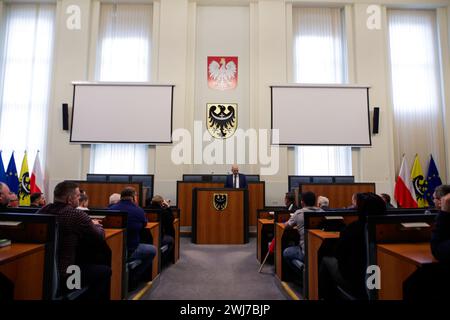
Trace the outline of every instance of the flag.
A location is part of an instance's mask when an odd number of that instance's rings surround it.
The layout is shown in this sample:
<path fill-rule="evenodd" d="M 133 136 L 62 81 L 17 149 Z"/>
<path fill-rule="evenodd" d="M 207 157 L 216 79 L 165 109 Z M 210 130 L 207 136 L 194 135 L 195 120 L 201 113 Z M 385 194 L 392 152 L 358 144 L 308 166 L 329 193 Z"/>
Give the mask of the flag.
<path fill-rule="evenodd" d="M 27 153 L 25 152 L 22 163 L 20 175 L 19 194 L 18 192 L 19 201 L 19 205 L 24 206 L 30 206 L 30 181 L 28 165 L 27 157 Z"/>
<path fill-rule="evenodd" d="M 44 184 L 43 175 L 41 169 L 39 157 L 39 152 L 36 156 L 35 161 L 33 168 L 33 170 L 30 181 L 30 192 L 33 193 L 40 192 L 38 193 L 43 193 L 44 188 Z"/>
<path fill-rule="evenodd" d="M 11 192 L 13 192 L 17 194 L 19 189 L 19 184 L 18 175 L 15 162 L 14 155 L 14 151 L 12 154 L 8 165 L 6 175 L 7 173 L 7 184 Z"/>
<path fill-rule="evenodd" d="M 1 152 L 0 150 L 0 182 L 7 183 L 7 177 L 4 167 L 3 161 L 2 157 Z"/>
<path fill-rule="evenodd" d="M 425 195 L 427 188 L 427 182 L 424 177 L 422 169 L 420 164 L 419 157 L 416 153 L 416 155 L 415 159 L 411 173 L 411 178 L 413 185 L 418 207 L 420 208 L 427 207 L 428 205 Z"/>
<path fill-rule="evenodd" d="M 404 155 L 401 164 L 399 175 L 396 182 L 394 193 L 394 197 L 397 202 L 399 207 L 408 208 L 417 208 L 417 202 L 414 193 L 414 189 L 409 174 L 409 170 L 406 158 Z"/>
<path fill-rule="evenodd" d="M 433 198 L 433 194 L 436 188 L 437 187 L 442 184 L 437 167 L 433 158 L 431 154 L 430 157 L 430 161 L 427 174 L 427 188 L 425 196 L 430 206 L 434 206 Z"/>

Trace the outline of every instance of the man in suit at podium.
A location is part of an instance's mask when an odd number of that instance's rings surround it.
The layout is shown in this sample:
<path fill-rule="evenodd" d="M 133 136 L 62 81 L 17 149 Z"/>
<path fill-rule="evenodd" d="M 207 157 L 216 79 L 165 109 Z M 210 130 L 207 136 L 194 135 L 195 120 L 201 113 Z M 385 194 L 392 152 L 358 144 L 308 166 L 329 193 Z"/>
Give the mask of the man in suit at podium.
<path fill-rule="evenodd" d="M 248 188 L 246 176 L 243 174 L 239 174 L 239 169 L 237 165 L 233 165 L 231 169 L 232 173 L 232 174 L 227 176 L 225 184 L 225 188 Z"/>

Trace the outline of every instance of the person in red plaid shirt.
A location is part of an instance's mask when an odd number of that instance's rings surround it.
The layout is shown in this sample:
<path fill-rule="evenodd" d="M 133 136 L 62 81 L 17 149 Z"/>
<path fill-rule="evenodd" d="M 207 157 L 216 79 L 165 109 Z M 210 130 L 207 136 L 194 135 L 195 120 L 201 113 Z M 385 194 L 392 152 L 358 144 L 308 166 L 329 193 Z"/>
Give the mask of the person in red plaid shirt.
<path fill-rule="evenodd" d="M 96 220 L 91 220 L 88 214 L 81 210 L 75 209 L 79 206 L 80 190 L 76 183 L 68 181 L 64 181 L 56 185 L 54 192 L 54 203 L 47 205 L 38 211 L 39 214 L 52 214 L 57 216 L 58 231 L 57 248 L 57 264 L 59 276 L 59 293 L 64 294 L 70 291 L 67 285 L 67 279 L 71 274 L 67 273 L 67 268 L 72 265 L 76 265 L 81 243 L 90 243 L 92 247 L 83 246 L 83 250 L 102 250 L 106 247 L 104 239 L 105 235 L 102 225 Z M 85 299 L 108 300 L 110 287 L 111 269 L 109 265 L 98 264 L 84 260 L 83 265 L 79 265 L 81 272 L 81 287 L 88 287 L 87 291 L 83 296 Z M 83 252 L 83 255 L 90 256 L 94 256 L 92 252 Z"/>

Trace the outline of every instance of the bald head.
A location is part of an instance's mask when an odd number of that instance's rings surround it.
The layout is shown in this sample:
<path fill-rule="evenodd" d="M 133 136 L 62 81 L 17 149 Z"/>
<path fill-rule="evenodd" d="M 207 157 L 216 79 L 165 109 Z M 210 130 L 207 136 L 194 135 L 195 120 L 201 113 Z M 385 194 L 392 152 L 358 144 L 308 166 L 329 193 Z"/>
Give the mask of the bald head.
<path fill-rule="evenodd" d="M 1 182 L 0 183 L 0 206 L 2 206 L 6 207 L 9 203 L 10 198 L 9 193 L 10 195 L 10 190 L 8 186 L 5 183 Z"/>
<path fill-rule="evenodd" d="M 231 169 L 232 173 L 235 175 L 237 175 L 239 172 L 239 167 L 237 165 L 233 165 Z"/>

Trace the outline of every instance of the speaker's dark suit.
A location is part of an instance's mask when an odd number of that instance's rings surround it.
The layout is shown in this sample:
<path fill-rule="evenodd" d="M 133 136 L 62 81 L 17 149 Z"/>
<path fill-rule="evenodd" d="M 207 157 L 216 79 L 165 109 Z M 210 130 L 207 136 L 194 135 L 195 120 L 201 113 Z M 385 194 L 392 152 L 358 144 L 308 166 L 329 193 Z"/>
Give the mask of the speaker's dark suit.
<path fill-rule="evenodd" d="M 239 188 L 247 188 L 248 186 L 246 176 L 243 174 L 239 174 Z M 233 182 L 233 174 L 227 176 L 225 184 L 225 188 L 232 188 L 234 187 Z"/>

